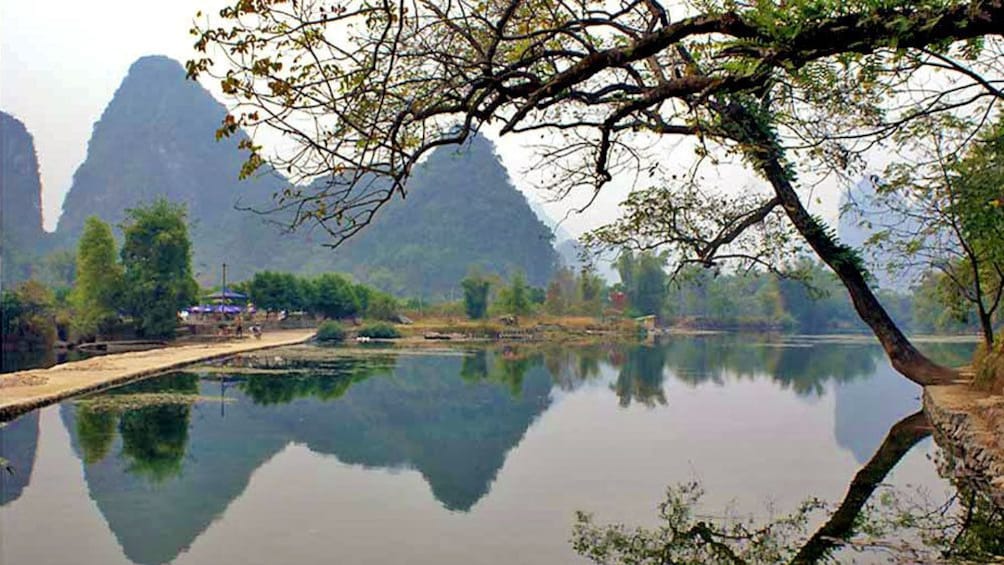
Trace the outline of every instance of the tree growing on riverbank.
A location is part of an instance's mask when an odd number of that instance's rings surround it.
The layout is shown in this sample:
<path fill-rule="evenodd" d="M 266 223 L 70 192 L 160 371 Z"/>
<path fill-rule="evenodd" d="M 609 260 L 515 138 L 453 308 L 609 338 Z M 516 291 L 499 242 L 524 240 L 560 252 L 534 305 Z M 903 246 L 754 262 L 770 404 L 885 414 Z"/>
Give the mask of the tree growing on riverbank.
<path fill-rule="evenodd" d="M 55 317 L 55 299 L 50 289 L 36 281 L 30 280 L 20 284 L 13 289 L 4 289 L 0 301 L 0 318 L 2 318 L 2 336 L 4 351 L 29 350 L 42 350 L 49 349 L 54 345 L 57 335 Z"/>
<path fill-rule="evenodd" d="M 124 242 L 121 254 L 123 273 L 123 308 L 135 320 L 138 332 L 145 337 L 173 337 L 177 323 L 177 312 L 195 303 L 198 297 L 198 285 L 193 277 L 191 261 L 192 254 L 184 206 L 170 203 L 162 198 L 149 205 L 130 209 L 122 226 Z"/>
<path fill-rule="evenodd" d="M 631 313 L 638 316 L 654 315 L 663 319 L 663 311 L 668 289 L 668 278 L 664 268 L 668 259 L 665 255 L 644 251 L 634 254 L 630 248 L 623 250 L 615 264 L 621 279 L 621 285 L 626 296 Z"/>
<path fill-rule="evenodd" d="M 489 278 L 477 273 L 471 273 L 461 281 L 461 286 L 463 290 L 464 300 L 464 309 L 468 318 L 476 320 L 485 318 L 489 304 L 489 292 L 493 282 Z"/>
<path fill-rule="evenodd" d="M 509 285 L 500 289 L 495 305 L 499 310 L 508 314 L 519 316 L 524 316 L 529 314 L 533 308 L 531 297 L 532 290 L 528 284 L 525 275 L 518 271 L 512 275 Z"/>
<path fill-rule="evenodd" d="M 567 267 L 563 267 L 557 270 L 545 290 L 545 299 L 542 307 L 546 313 L 557 316 L 568 315 L 583 315 L 595 317 L 599 317 L 602 313 L 607 290 L 607 286 L 604 280 L 591 269 L 583 269 L 578 273 Z"/>
<path fill-rule="evenodd" d="M 248 281 L 236 285 L 247 292 L 249 298 L 258 308 L 271 313 L 301 311 L 317 314 L 331 318 L 346 318 L 358 315 L 377 320 L 393 320 L 397 315 L 399 307 L 397 300 L 392 296 L 366 285 L 354 283 L 344 275 L 336 273 L 325 273 L 315 277 L 305 277 L 283 272 L 262 271 L 257 273 Z"/>
<path fill-rule="evenodd" d="M 118 310 L 121 304 L 123 270 L 118 261 L 115 242 L 110 226 L 94 215 L 86 220 L 76 256 L 76 283 L 70 294 L 70 302 L 74 310 L 72 325 L 80 334 L 93 335 L 106 328 L 118 318 Z"/>

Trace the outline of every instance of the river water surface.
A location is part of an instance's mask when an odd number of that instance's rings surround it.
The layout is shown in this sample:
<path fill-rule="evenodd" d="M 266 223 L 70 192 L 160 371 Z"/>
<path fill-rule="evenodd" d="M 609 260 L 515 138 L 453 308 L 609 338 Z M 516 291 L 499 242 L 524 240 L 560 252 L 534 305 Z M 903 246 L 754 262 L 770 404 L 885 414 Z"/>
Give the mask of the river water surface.
<path fill-rule="evenodd" d="M 666 487 L 696 479 L 706 492 L 700 507 L 712 515 L 729 509 L 761 519 L 788 512 L 811 496 L 838 504 L 857 470 L 870 458 L 894 423 L 919 409 L 919 389 L 892 371 L 877 345 L 845 340 L 713 336 L 677 338 L 652 346 L 534 347 L 403 352 L 375 350 L 361 356 L 305 347 L 231 361 L 230 366 L 175 373 L 27 414 L 3 428 L 2 449 L 15 474 L 4 474 L 0 499 L 0 562 L 8 565 L 58 563 L 94 564 L 411 563 L 583 563 L 569 544 L 576 509 L 592 512 L 598 521 L 652 526 Z M 954 490 L 936 471 L 937 448 L 929 438 L 914 446 L 885 479 L 887 485 L 945 500 Z M 964 363 L 972 344 L 928 344 L 926 349 L 945 363 Z"/>

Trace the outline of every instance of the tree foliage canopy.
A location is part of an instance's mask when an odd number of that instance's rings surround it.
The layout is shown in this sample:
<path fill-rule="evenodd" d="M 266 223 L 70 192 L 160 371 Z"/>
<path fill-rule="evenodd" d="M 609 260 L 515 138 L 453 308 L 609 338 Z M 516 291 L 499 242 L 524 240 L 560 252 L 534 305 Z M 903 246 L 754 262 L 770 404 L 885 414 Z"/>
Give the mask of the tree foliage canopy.
<path fill-rule="evenodd" d="M 630 307 L 633 313 L 640 315 L 656 315 L 661 317 L 664 304 L 668 290 L 668 282 L 664 267 L 666 260 L 666 255 L 647 252 L 635 254 L 629 250 L 625 250 L 618 259 L 616 265 Z"/>
<path fill-rule="evenodd" d="M 464 297 L 464 306 L 465 312 L 470 319 L 483 319 L 487 314 L 489 298 L 489 291 L 493 282 L 488 278 L 476 273 L 470 274 L 461 281 Z"/>
<path fill-rule="evenodd" d="M 192 275 L 191 257 L 192 253 L 184 207 L 159 199 L 149 205 L 130 209 L 123 224 L 124 242 L 121 252 L 124 285 L 123 304 L 137 322 L 138 330 L 147 337 L 173 337 L 177 319 L 177 312 L 195 302 L 198 295 L 198 286 Z"/>
<path fill-rule="evenodd" d="M 56 339 L 56 328 L 54 320 L 54 296 L 50 290 L 37 281 L 29 280 L 12 289 L 4 289 L 0 297 L 0 319 L 2 319 L 2 333 L 5 342 L 9 341 L 14 347 L 39 348 L 51 348 Z"/>
<path fill-rule="evenodd" d="M 527 283 L 526 276 L 521 272 L 517 271 L 511 278 L 509 284 L 499 290 L 496 305 L 503 311 L 509 314 L 516 315 L 526 315 L 530 313 L 533 307 L 532 296 L 532 289 Z"/>
<path fill-rule="evenodd" d="M 327 273 L 311 278 L 298 276 L 291 273 L 263 271 L 257 273 L 248 281 L 241 284 L 257 307 L 268 312 L 293 311 L 306 311 L 334 318 L 344 318 L 361 314 L 368 318 L 380 320 L 393 320 L 398 313 L 398 303 L 392 296 L 362 284 L 355 284 L 342 274 Z"/>
<path fill-rule="evenodd" d="M 118 261 L 115 242 L 110 226 L 95 216 L 91 216 L 86 220 L 83 233 L 78 244 L 76 259 L 76 283 L 70 295 L 70 299 L 75 311 L 73 321 L 78 330 L 88 334 L 99 330 L 116 317 L 121 304 L 122 282 L 123 271 Z"/>

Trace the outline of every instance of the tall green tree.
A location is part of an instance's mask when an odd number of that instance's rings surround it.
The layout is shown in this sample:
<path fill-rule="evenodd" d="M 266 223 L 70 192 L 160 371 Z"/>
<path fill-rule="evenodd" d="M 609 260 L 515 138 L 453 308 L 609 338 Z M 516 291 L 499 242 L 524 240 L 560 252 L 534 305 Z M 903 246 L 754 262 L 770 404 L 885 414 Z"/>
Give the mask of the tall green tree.
<path fill-rule="evenodd" d="M 170 203 L 162 198 L 149 205 L 130 209 L 122 226 L 124 242 L 121 252 L 123 271 L 123 305 L 136 322 L 138 331 L 145 337 L 173 337 L 177 322 L 177 312 L 195 302 L 198 297 L 198 285 L 193 277 L 191 261 L 192 252 L 184 206 Z"/>
<path fill-rule="evenodd" d="M 117 318 L 122 299 L 123 268 L 118 261 L 116 246 L 111 227 L 96 216 L 90 216 L 85 223 L 84 230 L 78 243 L 76 259 L 76 283 L 70 295 L 70 302 L 74 309 L 72 324 L 79 332 L 89 335 L 102 331 Z"/>
<path fill-rule="evenodd" d="M 355 316 L 361 312 L 361 304 L 355 290 L 355 285 L 344 276 L 334 273 L 324 273 L 311 281 L 312 299 L 311 310 L 326 317 L 335 319 Z"/>
<path fill-rule="evenodd" d="M 525 276 L 520 270 L 512 275 L 509 285 L 500 290 L 497 304 L 505 312 L 515 315 L 527 315 L 532 311 L 531 289 L 527 283 Z"/>
<path fill-rule="evenodd" d="M 248 284 L 249 298 L 260 308 L 270 312 L 278 312 L 282 310 L 293 311 L 308 308 L 308 299 L 304 294 L 304 289 L 308 282 L 290 273 L 284 273 L 268 271 L 262 271 L 255 274 Z"/>
<path fill-rule="evenodd" d="M 562 267 L 557 270 L 546 288 L 543 307 L 546 312 L 553 315 L 578 314 L 592 316 L 597 316 L 601 313 L 603 301 L 604 280 L 593 271 L 584 267 L 578 274 L 569 267 Z"/>
<path fill-rule="evenodd" d="M 616 265 L 624 290 L 627 295 L 630 308 L 638 315 L 660 315 L 667 295 L 668 287 L 668 276 L 664 269 L 666 262 L 665 255 L 644 251 L 636 254 L 629 249 L 625 249 L 619 256 Z"/>
<path fill-rule="evenodd" d="M 577 296 L 579 301 L 578 310 L 580 313 L 592 316 L 600 316 L 603 306 L 603 298 L 606 285 L 603 279 L 593 270 L 585 268 L 580 271 L 578 279 L 578 289 Z"/>
<path fill-rule="evenodd" d="M 489 302 L 489 292 L 492 285 L 491 280 L 477 273 L 471 273 L 461 281 L 461 285 L 464 295 L 464 306 L 466 315 L 471 319 L 484 319 L 487 313 Z"/>
<path fill-rule="evenodd" d="M 390 294 L 382 292 L 364 284 L 355 284 L 354 291 L 359 300 L 360 308 L 360 313 L 366 318 L 379 320 L 392 321 L 397 318 L 399 306 L 397 300 Z"/>

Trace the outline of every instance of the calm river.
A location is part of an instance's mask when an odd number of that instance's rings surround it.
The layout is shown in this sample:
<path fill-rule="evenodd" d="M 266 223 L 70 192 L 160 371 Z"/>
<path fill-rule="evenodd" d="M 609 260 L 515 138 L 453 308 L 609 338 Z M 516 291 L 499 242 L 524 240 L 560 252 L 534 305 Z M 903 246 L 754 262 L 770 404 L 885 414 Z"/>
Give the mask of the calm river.
<path fill-rule="evenodd" d="M 790 511 L 811 496 L 838 505 L 858 469 L 869 460 L 895 422 L 919 409 L 919 389 L 894 373 L 877 346 L 839 340 L 713 336 L 676 338 L 657 346 L 565 348 L 561 347 L 384 352 L 348 357 L 342 351 L 306 347 L 232 361 L 227 367 L 176 373 L 30 413 L 3 427 L 0 445 L 14 472 L 4 473 L 0 501 L 0 561 L 4 564 L 373 564 L 580 563 L 569 542 L 577 509 L 594 513 L 597 522 L 652 526 L 667 486 L 698 480 L 706 492 L 699 508 L 713 517 L 729 509 L 761 521 Z M 911 448 L 884 480 L 886 487 L 943 501 L 954 491 L 935 469 L 939 450 L 928 437 Z M 972 351 L 971 344 L 927 344 L 923 347 L 944 363 L 963 363 Z"/>

